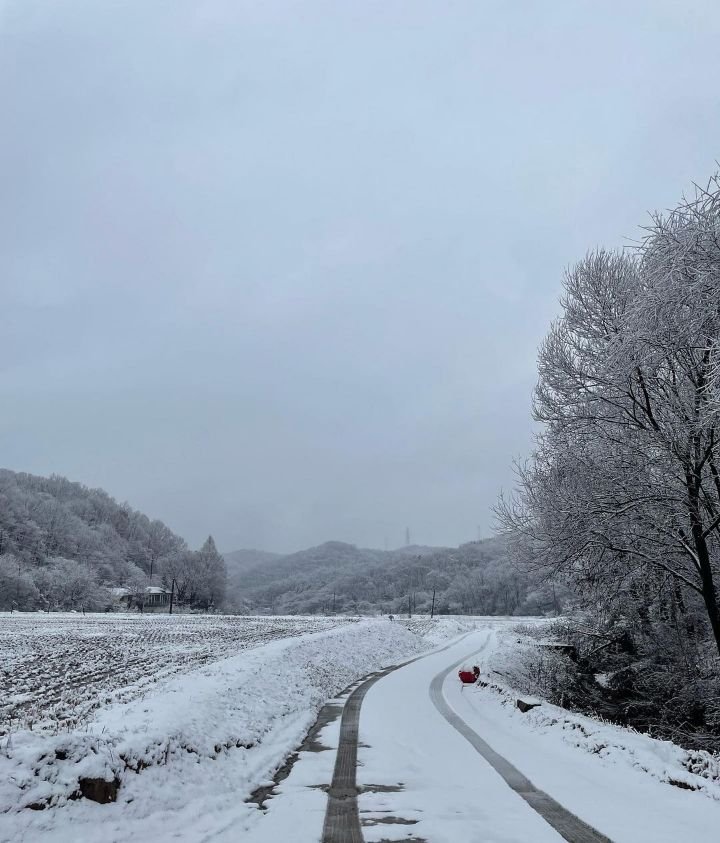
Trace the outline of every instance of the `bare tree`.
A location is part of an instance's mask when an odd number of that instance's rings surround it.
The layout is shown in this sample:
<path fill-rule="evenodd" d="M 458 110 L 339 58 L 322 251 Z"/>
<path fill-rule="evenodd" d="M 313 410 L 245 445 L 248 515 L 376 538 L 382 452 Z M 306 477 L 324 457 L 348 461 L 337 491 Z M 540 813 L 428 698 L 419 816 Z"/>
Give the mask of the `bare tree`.
<path fill-rule="evenodd" d="M 720 336 L 720 187 L 715 182 L 666 217 L 657 216 L 636 255 L 594 252 L 569 272 L 564 282 L 563 315 L 552 327 L 539 356 L 539 381 L 534 400 L 534 418 L 545 425 L 532 459 L 518 468 L 519 484 L 516 494 L 499 502 L 500 522 L 515 536 L 516 551 L 531 565 L 571 579 L 586 596 L 608 599 L 650 583 L 672 595 L 687 592 L 701 598 L 718 653 L 720 649 L 720 617 L 716 584 L 720 535 L 720 473 L 718 469 L 718 340 Z"/>

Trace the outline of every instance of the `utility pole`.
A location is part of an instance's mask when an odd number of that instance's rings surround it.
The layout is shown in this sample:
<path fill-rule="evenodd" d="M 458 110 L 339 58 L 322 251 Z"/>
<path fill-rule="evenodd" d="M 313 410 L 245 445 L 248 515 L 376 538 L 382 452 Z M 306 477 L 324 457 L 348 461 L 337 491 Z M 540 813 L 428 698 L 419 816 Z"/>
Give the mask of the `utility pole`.
<path fill-rule="evenodd" d="M 176 582 L 174 577 L 171 584 L 171 589 L 169 609 L 169 614 L 172 615 L 173 611 L 173 607 L 175 590 L 175 586 Z"/>
<path fill-rule="evenodd" d="M 336 593 L 334 590 L 333 595 L 332 614 L 334 615 L 336 611 Z"/>
<path fill-rule="evenodd" d="M 412 616 L 411 594 L 409 592 L 408 597 L 408 618 L 410 619 Z"/>
<path fill-rule="evenodd" d="M 406 547 L 410 547 L 410 531 L 409 527 L 406 527 L 405 541 Z"/>
<path fill-rule="evenodd" d="M 430 613 L 431 620 L 434 616 L 434 610 L 435 602 L 436 590 L 434 587 L 432 597 L 431 611 L 431 615 Z"/>

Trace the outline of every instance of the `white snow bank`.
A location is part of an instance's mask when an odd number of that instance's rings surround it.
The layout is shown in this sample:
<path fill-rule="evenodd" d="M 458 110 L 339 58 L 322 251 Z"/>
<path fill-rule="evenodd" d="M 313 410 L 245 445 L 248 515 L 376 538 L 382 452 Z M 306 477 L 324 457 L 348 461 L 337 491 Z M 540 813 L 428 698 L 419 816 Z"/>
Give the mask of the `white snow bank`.
<path fill-rule="evenodd" d="M 273 642 L 212 663 L 194 671 L 162 681 L 148 697 L 98 710 L 82 732 L 49 737 L 28 731 L 17 732 L 0 745 L 0 812 L 5 812 L 1 841 L 37 833 L 39 839 L 60 825 L 96 821 L 101 813 L 105 830 L 113 828 L 112 841 L 133 838 L 134 818 L 139 820 L 160 811 L 177 814 L 192 801 L 222 797 L 238 802 L 267 780 L 302 739 L 324 702 L 365 674 L 425 651 L 442 639 L 456 635 L 463 626 L 454 621 L 433 623 L 428 631 L 432 641 L 388 619 L 373 619 L 327 631 Z M 104 806 L 78 799 L 81 777 L 119 781 L 118 802 Z M 49 805 L 48 811 L 21 811 L 24 807 Z"/>
<path fill-rule="evenodd" d="M 453 616 L 430 618 L 426 616 L 417 616 L 410 618 L 396 617 L 394 623 L 399 624 L 416 635 L 421 636 L 428 650 L 441 645 L 453 637 L 457 637 L 477 627 L 479 623 L 486 623 L 487 619 L 483 618 L 481 621 L 472 617 L 462 618 Z"/>
<path fill-rule="evenodd" d="M 508 707 L 510 716 L 542 734 L 559 736 L 563 742 L 594 755 L 610 764 L 630 767 L 648 774 L 661 781 L 680 788 L 699 792 L 716 800 L 720 800 L 720 757 L 704 751 L 687 750 L 669 741 L 656 739 L 632 729 L 580 714 L 571 713 L 544 700 L 541 706 L 523 714 L 514 707 L 517 697 L 529 698 L 513 689 L 505 680 L 511 679 L 519 662 L 522 670 L 527 661 L 527 651 L 533 646 L 515 632 L 503 631 L 498 634 L 498 646 L 491 654 L 486 666 L 489 672 L 485 677 L 490 683 L 486 691 L 498 694 L 503 705 Z M 537 695 L 538 688 L 532 688 Z"/>

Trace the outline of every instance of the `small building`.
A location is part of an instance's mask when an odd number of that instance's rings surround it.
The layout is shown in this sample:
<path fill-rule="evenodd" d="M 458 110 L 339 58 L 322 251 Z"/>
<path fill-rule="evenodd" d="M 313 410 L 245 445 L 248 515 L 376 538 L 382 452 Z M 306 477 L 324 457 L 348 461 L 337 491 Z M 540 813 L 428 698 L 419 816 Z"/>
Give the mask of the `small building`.
<path fill-rule="evenodd" d="M 150 608 L 168 606 L 170 599 L 170 590 L 160 586 L 148 586 L 145 588 L 144 601 L 145 608 Z"/>
<path fill-rule="evenodd" d="M 122 610 L 136 609 L 142 611 L 167 608 L 170 601 L 170 590 L 160 586 L 147 586 L 143 589 L 132 589 L 125 587 L 114 587 L 109 589 L 115 604 Z"/>

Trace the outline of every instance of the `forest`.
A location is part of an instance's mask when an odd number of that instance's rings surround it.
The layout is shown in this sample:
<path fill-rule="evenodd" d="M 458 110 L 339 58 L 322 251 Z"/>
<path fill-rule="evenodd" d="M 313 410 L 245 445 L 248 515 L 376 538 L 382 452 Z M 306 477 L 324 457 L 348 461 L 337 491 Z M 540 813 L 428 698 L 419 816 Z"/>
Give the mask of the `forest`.
<path fill-rule="evenodd" d="M 365 549 L 341 542 L 331 542 L 290 555 L 270 557 L 265 553 L 255 560 L 249 551 L 226 554 L 228 569 L 228 600 L 239 608 L 277 614 L 331 613 L 462 614 L 489 615 L 542 614 L 560 611 L 565 592 L 551 583 L 543 583 L 531 572 L 516 569 L 511 562 L 505 538 L 496 537 L 452 548 L 410 546 L 390 551 Z"/>
<path fill-rule="evenodd" d="M 225 596 L 225 564 L 210 536 L 199 552 L 189 550 L 184 540 L 175 534 L 161 521 L 152 519 L 124 504 L 119 504 L 104 491 L 87 487 L 58 476 L 46 478 L 0 469 L 0 610 L 101 610 L 112 607 L 112 586 L 125 586 L 131 594 L 141 595 L 148 585 L 171 586 L 174 579 L 178 603 L 197 610 L 221 606 Z"/>
<path fill-rule="evenodd" d="M 517 467 L 518 488 L 499 502 L 498 513 L 514 558 L 525 570 L 570 588 L 574 609 L 556 631 L 576 655 L 535 674 L 551 682 L 557 701 L 601 714 L 689 746 L 720 749 L 720 617 L 717 584 L 720 569 L 720 184 L 716 178 L 667 213 L 654 215 L 635 246 L 621 251 L 594 250 L 566 273 L 560 314 L 540 349 L 532 416 L 542 426 L 534 453 Z"/>

